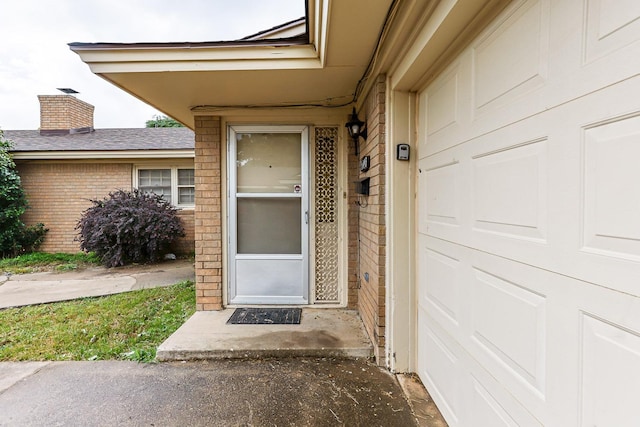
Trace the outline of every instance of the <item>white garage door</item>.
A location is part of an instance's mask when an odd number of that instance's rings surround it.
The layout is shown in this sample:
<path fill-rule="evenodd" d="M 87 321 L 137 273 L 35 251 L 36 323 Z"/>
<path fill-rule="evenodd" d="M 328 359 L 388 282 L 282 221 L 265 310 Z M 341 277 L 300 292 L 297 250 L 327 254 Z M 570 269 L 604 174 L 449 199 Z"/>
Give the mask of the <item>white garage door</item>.
<path fill-rule="evenodd" d="M 640 140 L 640 0 L 535 0 L 514 2 L 419 96 L 418 367 L 420 376 L 451 426 L 640 426 Z"/>

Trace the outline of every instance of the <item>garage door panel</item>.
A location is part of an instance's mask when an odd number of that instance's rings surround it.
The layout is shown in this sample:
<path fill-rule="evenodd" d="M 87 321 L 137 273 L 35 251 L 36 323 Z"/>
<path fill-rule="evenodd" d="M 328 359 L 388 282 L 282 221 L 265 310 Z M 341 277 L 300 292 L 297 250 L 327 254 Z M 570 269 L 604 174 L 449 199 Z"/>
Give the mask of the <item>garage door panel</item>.
<path fill-rule="evenodd" d="M 476 230 L 508 236 L 518 239 L 531 240 L 546 244 L 547 214 L 547 166 L 546 162 L 547 144 L 546 137 L 513 145 L 496 150 L 472 156 L 473 174 L 472 178 L 473 194 L 473 225 Z"/>
<path fill-rule="evenodd" d="M 458 161 L 452 161 L 448 163 L 432 166 L 428 166 L 424 171 L 426 206 L 425 212 L 428 222 L 456 226 L 460 225 L 460 207 L 458 197 L 458 182 L 460 178 L 459 173 L 460 166 Z"/>
<path fill-rule="evenodd" d="M 548 344 L 558 331 L 552 327 L 560 322 L 574 329 L 575 325 L 569 325 L 571 318 L 558 317 L 558 312 L 562 313 L 562 302 L 566 288 L 566 279 L 550 272 L 477 250 L 469 249 L 470 276 L 467 280 L 472 284 L 469 300 L 470 317 L 467 325 L 461 325 L 467 334 L 462 342 L 466 351 L 490 378 L 494 378 L 523 406 L 537 419 L 544 420 L 549 390 L 549 378 L 559 373 L 549 371 L 549 357 L 553 357 L 558 349 Z M 564 375 L 564 383 L 569 382 L 569 377 Z M 577 348 L 577 341 L 572 348 Z M 569 351 L 570 347 L 562 350 Z"/>
<path fill-rule="evenodd" d="M 425 98 L 425 103 L 424 108 L 429 112 L 426 116 L 426 137 L 431 138 L 438 134 L 459 124 L 459 100 L 458 96 L 460 75 L 460 69 L 459 64 L 454 64 L 449 71 L 440 76 L 437 81 L 433 84 L 429 93 Z"/>
<path fill-rule="evenodd" d="M 639 40 L 640 28 L 640 3 L 634 0 L 620 0 L 613 2 L 601 0 L 589 0 L 585 2 L 587 6 L 584 23 L 585 28 L 584 35 L 584 61 L 588 63 L 613 53 Z"/>
<path fill-rule="evenodd" d="M 461 262 L 452 254 L 443 253 L 442 249 L 438 250 L 426 246 L 425 239 L 420 239 L 420 245 L 425 244 L 421 251 L 420 270 L 419 275 L 424 278 L 428 273 L 429 279 L 425 286 L 420 289 L 419 297 L 419 305 L 429 311 L 441 324 L 446 325 L 452 334 L 458 326 L 460 309 L 460 279 Z"/>
<path fill-rule="evenodd" d="M 613 121 L 586 129 L 584 133 L 584 246 L 583 250 L 614 257 L 620 257 L 640 262 L 640 169 L 637 164 L 640 157 L 640 117 L 635 116 Z"/>
<path fill-rule="evenodd" d="M 437 403 L 439 409 L 451 427 L 457 426 L 459 414 L 460 373 L 461 371 L 459 358 L 460 350 L 451 348 L 453 344 L 445 334 L 437 332 L 437 327 L 428 325 L 435 325 L 429 319 L 428 312 L 419 308 L 418 315 L 418 351 L 425 356 L 418 360 L 418 372 L 424 384 L 429 390 L 432 397 Z"/>
<path fill-rule="evenodd" d="M 456 295 L 458 300 L 449 304 L 459 307 L 457 322 L 453 323 L 428 301 L 418 308 L 427 314 L 431 327 L 446 334 L 450 340 L 457 342 L 459 346 L 450 346 L 458 358 L 463 358 L 465 367 L 472 361 L 491 377 L 508 388 L 510 394 L 536 408 L 542 408 L 546 393 L 546 383 L 548 292 L 559 284 L 553 274 L 523 264 L 427 236 L 418 236 L 430 252 L 455 254 L 457 261 L 455 273 L 459 278 Z M 419 294 L 438 285 L 431 283 L 438 277 L 432 266 L 421 262 L 426 267 L 421 269 Z"/>
<path fill-rule="evenodd" d="M 527 425 L 534 425 L 539 426 L 540 424 L 536 422 L 525 423 L 516 421 L 512 415 L 504 409 L 504 403 L 498 398 L 494 397 L 490 391 L 484 386 L 482 382 L 472 376 L 472 387 L 473 395 L 471 399 L 470 418 L 470 424 L 474 424 L 479 426 L 516 427 Z"/>
<path fill-rule="evenodd" d="M 478 380 L 473 379 L 473 396 L 471 414 L 476 423 L 480 425 L 502 427 L 516 427 L 520 425 L 504 410 L 502 406 Z"/>
<path fill-rule="evenodd" d="M 581 368 L 582 392 L 580 397 L 582 425 L 592 425 L 637 426 L 640 422 L 640 410 L 637 399 L 640 394 L 640 333 L 584 313 L 582 317 L 582 337 Z"/>
<path fill-rule="evenodd" d="M 547 78 L 549 18 L 548 11 L 548 0 L 521 2 L 520 6 L 512 9 L 497 22 L 492 31 L 489 31 L 475 43 L 471 50 L 473 57 L 473 86 L 474 112 L 477 117 L 510 103 L 524 94 L 542 86 Z"/>
<path fill-rule="evenodd" d="M 496 273 L 491 273 L 476 268 L 474 272 L 475 278 L 471 300 L 472 324 L 472 342 L 495 361 L 500 370 L 508 372 L 519 380 L 532 387 L 539 396 L 543 397 L 545 393 L 546 323 L 546 297 L 533 291 L 522 284 L 510 281 Z"/>
<path fill-rule="evenodd" d="M 451 241 L 460 241 L 462 234 L 461 228 L 468 214 L 460 204 L 461 181 L 462 177 L 461 164 L 447 153 L 445 155 L 433 157 L 419 161 L 419 173 L 420 197 L 418 201 L 418 232 L 427 235 L 434 235 Z"/>
<path fill-rule="evenodd" d="M 419 96 L 419 109 L 425 113 L 418 118 L 418 126 L 425 127 L 425 132 L 418 135 L 418 155 L 422 158 L 451 148 L 451 141 L 455 141 L 464 130 L 464 126 L 470 121 L 469 99 L 468 95 L 470 82 L 469 74 L 471 71 L 469 55 L 464 55 L 457 59 L 449 66 L 447 71 L 442 74 L 433 82 L 428 91 L 422 92 Z"/>
<path fill-rule="evenodd" d="M 550 202 L 554 212 L 550 218 L 549 233 L 558 242 L 552 246 L 553 256 L 542 266 L 554 271 L 608 288 L 640 296 L 640 258 L 640 231 L 638 218 L 640 214 L 640 184 L 637 163 L 640 153 L 640 111 L 637 97 L 628 96 L 632 93 L 640 93 L 640 78 L 636 77 L 551 111 L 547 126 L 557 129 L 549 146 L 555 146 L 550 171 Z"/>

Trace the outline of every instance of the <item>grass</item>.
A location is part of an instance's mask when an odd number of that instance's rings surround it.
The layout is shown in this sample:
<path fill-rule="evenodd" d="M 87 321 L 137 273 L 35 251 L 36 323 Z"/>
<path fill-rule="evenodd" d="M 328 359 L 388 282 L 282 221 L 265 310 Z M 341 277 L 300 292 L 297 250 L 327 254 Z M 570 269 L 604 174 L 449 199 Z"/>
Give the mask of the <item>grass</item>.
<path fill-rule="evenodd" d="M 0 310 L 0 361 L 91 360 L 131 360 L 147 362 L 155 360 L 156 348 L 195 312 L 195 294 L 193 282 L 185 281 L 169 287 L 148 289 L 98 298 L 88 298 L 74 301 Z"/>
<path fill-rule="evenodd" d="M 71 271 L 80 269 L 95 265 L 100 265 L 99 258 L 93 253 L 86 253 L 80 252 L 75 254 L 34 252 L 27 254 L 21 255 L 17 257 L 0 259 L 0 272 L 15 274 L 21 274 L 30 273 L 38 271 Z"/>

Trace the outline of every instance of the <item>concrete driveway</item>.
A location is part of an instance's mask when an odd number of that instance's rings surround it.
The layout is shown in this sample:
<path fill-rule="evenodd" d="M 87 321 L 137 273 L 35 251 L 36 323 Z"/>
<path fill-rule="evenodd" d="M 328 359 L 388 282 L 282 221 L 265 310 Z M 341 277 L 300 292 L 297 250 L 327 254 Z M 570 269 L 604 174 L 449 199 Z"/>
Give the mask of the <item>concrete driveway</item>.
<path fill-rule="evenodd" d="M 152 364 L 110 361 L 96 362 L 0 363 L 0 426 L 85 426 L 108 425 L 133 426 L 416 426 L 417 422 L 399 384 L 393 375 L 367 361 L 318 358 L 312 359 L 231 360 Z"/>
<path fill-rule="evenodd" d="M 420 382 L 411 376 L 394 375 L 362 358 L 353 360 L 335 359 L 324 342 L 325 357 L 290 358 L 290 349 L 283 358 L 275 359 L 260 357 L 253 359 L 240 358 L 154 364 L 113 361 L 71 362 L 0 362 L 0 426 L 93 426 L 97 425 L 152 426 L 337 426 L 413 426 L 442 427 L 446 424 Z M 149 287 L 169 285 L 193 277 L 193 263 L 174 261 L 151 266 L 128 267 L 108 270 L 100 268 L 68 273 L 39 273 L 0 278 L 0 308 L 110 294 Z M 225 328 L 208 318 L 226 313 L 202 313 L 181 329 L 189 342 L 191 332 L 209 334 L 194 341 L 200 346 L 211 344 L 211 330 L 225 334 Z M 319 321 L 325 318 L 317 313 L 306 317 L 335 333 L 341 329 Z M 340 318 L 344 313 L 330 310 L 323 314 Z M 173 337 L 175 345 L 185 351 L 183 342 Z M 254 347 L 258 344 L 246 337 L 242 338 Z M 354 335 L 354 327 L 345 332 Z"/>

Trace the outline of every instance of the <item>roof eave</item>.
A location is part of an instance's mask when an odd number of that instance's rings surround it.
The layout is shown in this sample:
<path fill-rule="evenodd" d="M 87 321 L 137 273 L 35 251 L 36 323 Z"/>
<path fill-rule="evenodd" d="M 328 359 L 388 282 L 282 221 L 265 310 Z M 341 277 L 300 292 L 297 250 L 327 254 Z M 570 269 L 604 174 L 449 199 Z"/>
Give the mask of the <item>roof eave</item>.
<path fill-rule="evenodd" d="M 215 46 L 211 45 L 193 46 L 167 43 L 163 45 L 157 44 L 150 46 L 145 44 L 119 45 L 95 43 L 97 44 L 70 44 L 71 50 L 78 54 L 94 73 L 143 72 L 187 71 L 223 71 L 291 69 L 314 69 L 322 67 L 320 55 L 312 44 L 304 44 L 280 46 L 268 45 L 233 45 Z"/>
<path fill-rule="evenodd" d="M 191 159 L 195 158 L 195 151 L 190 149 L 188 150 L 168 150 L 78 150 L 34 151 L 12 152 L 12 155 L 15 160 L 85 160 L 118 159 Z"/>
<path fill-rule="evenodd" d="M 89 43 L 81 42 L 73 42 L 68 44 L 72 51 L 81 50 L 102 50 L 113 49 L 120 50 L 129 49 L 133 50 L 148 49 L 167 49 L 171 48 L 180 49 L 216 48 L 233 47 L 277 47 L 301 45 L 308 44 L 308 36 L 305 34 L 300 36 L 271 39 L 249 40 L 214 41 L 196 42 L 146 42 L 124 43 L 102 42 Z"/>

